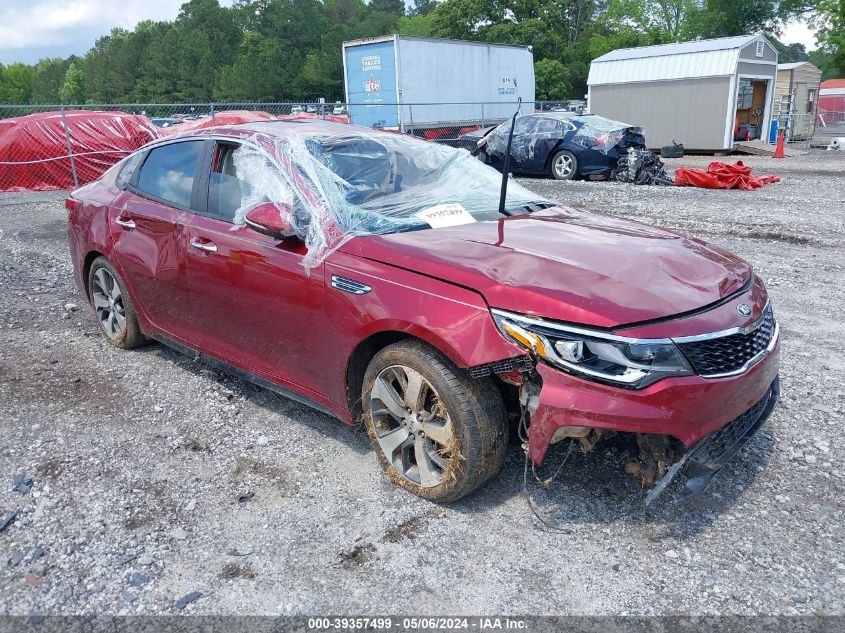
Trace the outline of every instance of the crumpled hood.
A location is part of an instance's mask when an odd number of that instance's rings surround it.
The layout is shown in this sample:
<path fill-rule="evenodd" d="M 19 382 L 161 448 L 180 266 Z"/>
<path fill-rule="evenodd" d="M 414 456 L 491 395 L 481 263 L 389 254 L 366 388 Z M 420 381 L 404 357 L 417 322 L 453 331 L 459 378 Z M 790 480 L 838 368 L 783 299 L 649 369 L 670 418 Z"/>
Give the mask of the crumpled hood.
<path fill-rule="evenodd" d="M 751 266 L 731 253 L 673 232 L 578 210 L 557 207 L 531 214 L 436 229 L 354 238 L 341 248 L 346 252 L 410 270 L 479 291 L 491 307 L 581 324 L 610 327 L 671 316 L 706 306 L 738 291 L 751 276 Z"/>

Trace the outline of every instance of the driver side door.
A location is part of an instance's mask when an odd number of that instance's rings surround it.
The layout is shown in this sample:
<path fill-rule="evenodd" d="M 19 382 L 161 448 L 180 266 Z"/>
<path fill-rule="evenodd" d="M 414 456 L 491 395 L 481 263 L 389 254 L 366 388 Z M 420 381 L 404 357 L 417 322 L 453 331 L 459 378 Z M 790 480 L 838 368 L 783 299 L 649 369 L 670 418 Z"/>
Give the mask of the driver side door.
<path fill-rule="evenodd" d="M 198 347 L 203 352 L 259 377 L 292 387 L 319 402 L 318 390 L 323 373 L 320 358 L 325 331 L 323 267 L 313 268 L 307 276 L 302 260 L 307 251 L 303 242 L 295 238 L 280 240 L 234 224 L 236 211 L 261 200 L 262 180 L 268 173 L 247 169 L 235 158 L 242 145 L 233 141 L 212 141 L 201 187 L 203 194 L 200 208 L 187 227 L 187 273 Z M 286 181 L 278 166 L 268 162 L 265 168 L 275 170 L 279 182 Z"/>

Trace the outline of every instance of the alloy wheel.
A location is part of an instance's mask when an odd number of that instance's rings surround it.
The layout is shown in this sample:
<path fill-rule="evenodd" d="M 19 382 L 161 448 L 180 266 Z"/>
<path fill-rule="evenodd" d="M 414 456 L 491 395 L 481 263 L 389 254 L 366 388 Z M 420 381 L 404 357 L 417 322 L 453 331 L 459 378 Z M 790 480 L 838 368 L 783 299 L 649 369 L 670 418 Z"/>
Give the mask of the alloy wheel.
<path fill-rule="evenodd" d="M 554 168 L 557 176 L 562 179 L 567 179 L 572 175 L 575 166 L 573 158 L 566 154 L 561 154 L 555 159 Z"/>
<path fill-rule="evenodd" d="M 107 336 L 112 339 L 117 339 L 124 329 L 126 322 L 126 313 L 122 294 L 117 280 L 107 268 L 100 268 L 93 274 L 92 285 L 92 296 L 97 318 Z"/>
<path fill-rule="evenodd" d="M 434 487 L 441 483 L 455 453 L 456 444 L 454 428 L 444 403 L 431 384 L 419 372 L 403 365 L 393 365 L 381 371 L 374 382 L 370 399 L 370 412 L 378 443 L 387 459 L 401 476 L 420 487 Z"/>

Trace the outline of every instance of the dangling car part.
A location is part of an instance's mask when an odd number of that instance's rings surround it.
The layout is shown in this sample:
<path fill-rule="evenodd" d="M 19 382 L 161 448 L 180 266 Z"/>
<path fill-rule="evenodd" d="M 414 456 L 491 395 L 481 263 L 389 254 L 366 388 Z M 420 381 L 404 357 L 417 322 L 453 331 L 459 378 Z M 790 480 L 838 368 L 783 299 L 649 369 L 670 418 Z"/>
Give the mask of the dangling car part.
<path fill-rule="evenodd" d="M 670 186 L 674 184 L 673 180 L 666 174 L 662 160 L 651 150 L 644 148 L 637 148 L 631 147 L 619 160 L 617 167 L 613 171 L 611 178 L 621 182 L 642 185 L 665 185 Z"/>
<path fill-rule="evenodd" d="M 146 146 L 67 199 L 68 235 L 76 282 L 89 299 L 104 339 L 125 350 L 152 339 L 352 424 L 364 423 L 389 480 L 428 500 L 450 503 L 496 477 L 506 457 L 510 424 L 522 423 L 528 458 L 540 469 L 549 446 L 559 441 L 588 450 L 611 432 L 644 436 L 637 474 L 654 481 L 682 453 L 694 451 L 685 463 L 714 471 L 732 452 L 719 446 L 747 438 L 768 414 L 776 397 L 778 328 L 762 281 L 742 259 L 714 246 L 666 230 L 561 206 L 509 180 L 501 209 L 502 175 L 464 151 L 404 136 L 314 119 L 257 123 L 189 131 Z"/>

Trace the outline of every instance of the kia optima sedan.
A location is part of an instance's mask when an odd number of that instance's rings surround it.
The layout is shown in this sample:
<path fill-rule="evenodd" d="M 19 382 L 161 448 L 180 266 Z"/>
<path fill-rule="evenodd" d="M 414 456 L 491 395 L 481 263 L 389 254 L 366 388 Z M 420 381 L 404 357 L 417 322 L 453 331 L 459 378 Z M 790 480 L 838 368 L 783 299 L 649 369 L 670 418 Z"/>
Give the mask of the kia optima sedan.
<path fill-rule="evenodd" d="M 587 451 L 610 436 L 633 447 L 627 470 L 652 485 L 649 501 L 674 478 L 679 498 L 700 491 L 765 421 L 778 399 L 778 326 L 763 283 L 747 262 L 724 250 L 673 232 L 560 206 L 511 181 L 500 207 L 501 175 L 463 150 L 353 126 L 312 120 L 245 124 L 186 132 L 144 147 L 68 198 L 69 240 L 77 284 L 88 297 L 105 341 L 127 350 L 153 339 L 352 424 L 364 423 L 389 480 L 426 499 L 449 503 L 494 479 L 518 430 L 528 458 L 541 467 L 551 445 L 561 442 Z"/>

